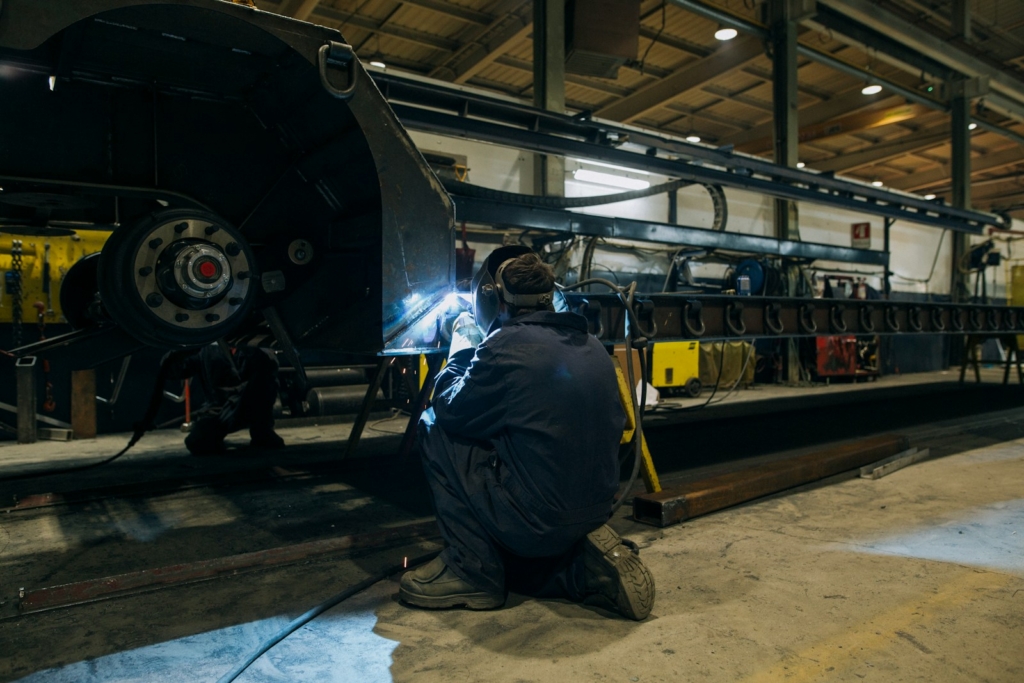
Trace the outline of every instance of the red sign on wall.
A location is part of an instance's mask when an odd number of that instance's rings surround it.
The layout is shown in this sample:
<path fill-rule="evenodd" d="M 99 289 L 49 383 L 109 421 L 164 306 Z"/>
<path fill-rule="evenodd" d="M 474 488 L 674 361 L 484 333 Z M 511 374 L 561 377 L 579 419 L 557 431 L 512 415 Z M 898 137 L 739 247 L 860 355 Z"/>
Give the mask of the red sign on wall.
<path fill-rule="evenodd" d="M 871 249 L 871 224 L 867 222 L 862 223 L 856 223 L 852 224 L 852 247 L 858 249 Z"/>

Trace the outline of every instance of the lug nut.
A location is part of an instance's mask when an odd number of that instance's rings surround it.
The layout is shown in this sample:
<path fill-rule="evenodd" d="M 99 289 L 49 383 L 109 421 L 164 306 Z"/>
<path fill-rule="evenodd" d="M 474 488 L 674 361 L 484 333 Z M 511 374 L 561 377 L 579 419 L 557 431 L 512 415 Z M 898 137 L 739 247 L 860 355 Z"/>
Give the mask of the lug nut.
<path fill-rule="evenodd" d="M 239 280 L 244 280 L 248 279 L 251 275 L 250 271 L 242 271 L 238 272 L 237 276 Z"/>
<path fill-rule="evenodd" d="M 155 308 L 160 306 L 164 303 L 164 298 L 160 293 L 153 292 L 148 295 L 146 299 L 146 303 L 151 307 Z"/>
<path fill-rule="evenodd" d="M 164 241 L 160 238 L 155 238 L 149 241 L 149 248 L 155 249 L 159 247 Z"/>
<path fill-rule="evenodd" d="M 214 225 L 210 225 L 205 228 L 205 235 L 212 235 L 220 230 L 219 226 Z"/>
<path fill-rule="evenodd" d="M 238 255 L 241 250 L 239 245 L 235 242 L 230 242 L 225 246 L 224 250 L 228 255 L 233 257 Z"/>
<path fill-rule="evenodd" d="M 141 267 L 138 272 L 140 276 L 144 277 L 148 276 L 153 272 L 153 268 L 149 266 Z"/>
<path fill-rule="evenodd" d="M 244 300 L 240 297 L 233 297 L 229 298 L 228 303 L 233 306 L 237 306 L 241 304 Z"/>
<path fill-rule="evenodd" d="M 206 321 L 209 322 L 215 322 L 219 320 L 220 320 L 220 315 L 212 313 L 210 313 L 205 316 Z"/>
<path fill-rule="evenodd" d="M 189 315 L 184 313 L 179 313 L 175 315 L 175 320 L 180 323 L 185 322 L 189 319 Z"/>
<path fill-rule="evenodd" d="M 180 234 L 187 230 L 189 226 L 187 222 L 183 222 L 176 224 L 174 229 L 177 234 Z"/>

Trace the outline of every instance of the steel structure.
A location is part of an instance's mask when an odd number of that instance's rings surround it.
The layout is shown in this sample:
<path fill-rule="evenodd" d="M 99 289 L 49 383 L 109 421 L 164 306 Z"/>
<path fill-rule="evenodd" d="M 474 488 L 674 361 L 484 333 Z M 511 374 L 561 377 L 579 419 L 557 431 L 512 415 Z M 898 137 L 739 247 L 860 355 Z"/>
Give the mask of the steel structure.
<path fill-rule="evenodd" d="M 585 158 L 648 171 L 697 183 L 716 184 L 796 201 L 807 201 L 832 207 L 969 233 L 980 233 L 988 226 L 1004 229 L 1011 227 L 1007 218 L 993 214 L 957 208 L 941 202 L 837 177 L 833 174 L 790 168 L 724 148 L 714 148 L 582 115 L 575 117 L 548 112 L 502 98 L 404 76 L 375 71 L 370 73 L 406 128 L 501 145 L 532 152 Z"/>

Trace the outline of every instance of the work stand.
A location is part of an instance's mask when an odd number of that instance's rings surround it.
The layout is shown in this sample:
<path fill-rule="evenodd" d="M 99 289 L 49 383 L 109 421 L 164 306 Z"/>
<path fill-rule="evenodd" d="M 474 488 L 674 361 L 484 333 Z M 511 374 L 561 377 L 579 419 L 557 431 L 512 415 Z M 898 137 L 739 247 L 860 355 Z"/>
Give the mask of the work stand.
<path fill-rule="evenodd" d="M 1007 385 L 1009 381 L 1011 366 L 1016 365 L 1019 384 L 1024 385 L 1024 367 L 1022 367 L 1021 352 L 1018 342 L 1018 335 L 1010 334 L 996 337 L 1006 351 L 1006 356 L 1004 367 L 1003 385 Z M 964 383 L 968 366 L 973 367 L 977 384 L 981 382 L 980 365 L 979 357 L 981 344 L 991 336 L 967 335 L 964 348 L 965 354 L 960 373 L 959 382 Z"/>

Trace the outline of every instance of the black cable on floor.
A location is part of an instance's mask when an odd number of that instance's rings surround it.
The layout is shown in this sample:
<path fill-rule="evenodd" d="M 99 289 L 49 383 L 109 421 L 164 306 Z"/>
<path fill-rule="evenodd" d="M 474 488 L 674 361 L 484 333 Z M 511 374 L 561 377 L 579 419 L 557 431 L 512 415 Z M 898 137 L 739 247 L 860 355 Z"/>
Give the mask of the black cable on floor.
<path fill-rule="evenodd" d="M 369 588 L 393 574 L 428 562 L 438 556 L 439 550 L 417 557 L 406 563 L 389 567 L 348 588 L 340 593 L 326 600 L 290 622 L 265 641 L 244 661 L 220 678 L 216 683 L 230 683 L 234 681 L 250 666 L 269 650 L 316 617 L 347 599 Z"/>
<path fill-rule="evenodd" d="M 135 426 L 134 433 L 126 446 L 116 454 L 100 461 L 92 463 L 36 472 L 31 472 L 0 477 L 0 482 L 12 481 L 38 478 L 82 471 L 108 464 L 120 458 L 139 442 L 146 432 L 153 428 L 153 423 L 159 410 L 163 396 L 163 387 L 173 364 L 182 352 L 175 352 L 165 357 L 158 371 L 150 401 L 143 417 Z"/>

